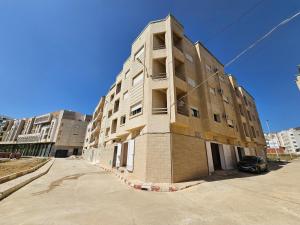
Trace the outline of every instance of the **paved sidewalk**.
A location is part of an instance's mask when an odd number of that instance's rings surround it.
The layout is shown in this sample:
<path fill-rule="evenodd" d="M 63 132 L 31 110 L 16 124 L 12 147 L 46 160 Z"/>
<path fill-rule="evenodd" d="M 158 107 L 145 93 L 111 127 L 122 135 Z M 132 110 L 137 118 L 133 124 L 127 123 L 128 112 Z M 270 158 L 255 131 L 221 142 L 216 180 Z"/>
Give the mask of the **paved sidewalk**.
<path fill-rule="evenodd" d="M 121 225 L 130 225 L 134 224 L 143 225 L 245 225 L 300 225 L 300 160 L 283 166 L 269 173 L 261 175 L 215 177 L 199 185 L 177 192 L 147 192 L 134 189 L 119 181 L 115 176 L 81 160 L 75 160 L 57 159 L 48 173 L 9 196 L 0 202 L 1 223 L 7 225 Z"/>
<path fill-rule="evenodd" d="M 4 183 L 0 184 L 0 200 L 4 199 L 5 198 L 14 192 L 18 190 L 34 180 L 42 176 L 48 172 L 54 161 L 54 159 L 52 159 L 49 161 L 44 165 L 40 168 L 36 170 L 35 171 L 19 177 L 11 180 Z"/>

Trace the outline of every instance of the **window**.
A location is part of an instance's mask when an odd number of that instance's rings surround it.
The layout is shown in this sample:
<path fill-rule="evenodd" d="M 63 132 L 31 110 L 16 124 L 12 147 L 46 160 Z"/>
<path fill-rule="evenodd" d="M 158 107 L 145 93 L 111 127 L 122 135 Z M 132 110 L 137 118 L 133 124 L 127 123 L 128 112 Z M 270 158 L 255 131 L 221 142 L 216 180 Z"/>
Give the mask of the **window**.
<path fill-rule="evenodd" d="M 188 61 L 192 63 L 193 63 L 193 59 L 192 56 L 186 53 L 185 56 Z"/>
<path fill-rule="evenodd" d="M 121 90 L 122 83 L 120 82 L 119 82 L 116 87 L 116 94 L 118 94 Z"/>
<path fill-rule="evenodd" d="M 225 80 L 223 76 L 221 75 L 220 74 L 219 78 L 223 83 Z"/>
<path fill-rule="evenodd" d="M 189 78 L 187 78 L 187 81 L 190 86 L 195 87 L 196 87 L 196 83 L 193 79 Z"/>
<path fill-rule="evenodd" d="M 114 119 L 112 122 L 111 129 L 111 133 L 113 133 L 111 134 L 116 133 L 117 125 L 117 119 Z"/>
<path fill-rule="evenodd" d="M 229 100 L 227 96 L 223 96 L 224 103 L 225 101 L 228 105 L 229 104 Z"/>
<path fill-rule="evenodd" d="M 251 126 L 252 133 L 252 137 L 255 138 L 256 138 L 256 135 L 255 130 L 253 126 Z"/>
<path fill-rule="evenodd" d="M 109 119 L 112 115 L 112 111 L 111 109 L 108 113 L 108 117 Z"/>
<path fill-rule="evenodd" d="M 247 137 L 249 137 L 249 134 L 246 123 L 243 123 L 244 132 Z"/>
<path fill-rule="evenodd" d="M 248 102 L 246 96 L 244 96 L 244 101 L 247 106 L 248 106 Z"/>
<path fill-rule="evenodd" d="M 130 71 L 130 69 L 126 71 L 125 74 L 125 79 L 127 79 Z"/>
<path fill-rule="evenodd" d="M 129 95 L 127 90 L 126 92 L 124 92 L 123 96 L 123 100 L 126 100 L 128 97 Z"/>
<path fill-rule="evenodd" d="M 137 104 L 136 104 L 132 106 L 131 105 L 130 111 L 130 115 L 133 116 L 141 113 L 142 111 L 142 105 L 143 104 L 139 103 Z"/>
<path fill-rule="evenodd" d="M 215 91 L 216 93 L 215 88 L 210 87 L 209 90 L 211 94 L 215 95 Z"/>
<path fill-rule="evenodd" d="M 121 116 L 120 121 L 120 125 L 124 125 L 126 122 L 126 115 L 122 115 L 124 116 Z"/>
<path fill-rule="evenodd" d="M 214 121 L 220 123 L 221 122 L 221 118 L 219 114 L 214 114 Z"/>
<path fill-rule="evenodd" d="M 134 56 L 134 60 L 137 60 L 138 58 L 141 59 L 144 53 L 144 46 L 141 47 L 143 48 L 141 48 L 136 52 Z"/>
<path fill-rule="evenodd" d="M 243 116 L 244 116 L 244 113 L 241 105 L 239 105 L 240 114 Z"/>
<path fill-rule="evenodd" d="M 234 124 L 233 120 L 228 119 L 227 122 L 228 126 L 232 128 L 234 128 Z"/>
<path fill-rule="evenodd" d="M 211 72 L 212 71 L 212 67 L 210 65 L 206 64 L 206 70 L 207 72 Z"/>
<path fill-rule="evenodd" d="M 119 99 L 115 101 L 114 106 L 114 113 L 118 111 L 119 110 L 119 106 L 120 100 Z"/>
<path fill-rule="evenodd" d="M 112 94 L 110 98 L 110 101 L 113 101 L 114 97 L 114 94 Z"/>
<path fill-rule="evenodd" d="M 200 117 L 199 110 L 195 108 L 191 108 L 191 115 L 194 117 Z"/>
<path fill-rule="evenodd" d="M 143 81 L 144 76 L 143 78 L 143 72 L 141 72 L 141 73 L 135 76 L 132 80 L 132 85 L 135 86 L 138 84 L 142 83 Z"/>
<path fill-rule="evenodd" d="M 110 135 L 109 134 L 110 128 L 106 128 L 105 135 L 106 136 Z"/>
<path fill-rule="evenodd" d="M 252 120 L 251 115 L 249 111 L 247 111 L 248 117 L 250 121 Z"/>

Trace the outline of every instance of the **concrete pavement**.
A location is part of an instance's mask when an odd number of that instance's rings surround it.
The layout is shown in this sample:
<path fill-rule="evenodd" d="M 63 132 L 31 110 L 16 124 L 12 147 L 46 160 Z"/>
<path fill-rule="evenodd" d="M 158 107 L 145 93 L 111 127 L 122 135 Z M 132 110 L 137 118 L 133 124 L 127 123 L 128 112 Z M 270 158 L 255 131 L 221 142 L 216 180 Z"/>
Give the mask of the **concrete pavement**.
<path fill-rule="evenodd" d="M 243 176 L 236 178 L 218 180 L 219 177 L 213 177 L 206 182 L 199 185 L 182 191 L 171 193 L 162 193 L 138 191 L 129 187 L 110 174 L 82 160 L 57 159 L 48 174 L 36 180 L 0 202 L 1 225 L 26 225 L 53 224 L 72 225 L 70 224 L 90 225 L 94 224 L 101 225 L 127 224 L 152 225 L 180 224 L 184 225 L 197 224 L 229 225 L 246 224 L 295 225 L 300 224 L 300 160 L 296 161 L 287 165 L 282 168 L 260 176 Z"/>

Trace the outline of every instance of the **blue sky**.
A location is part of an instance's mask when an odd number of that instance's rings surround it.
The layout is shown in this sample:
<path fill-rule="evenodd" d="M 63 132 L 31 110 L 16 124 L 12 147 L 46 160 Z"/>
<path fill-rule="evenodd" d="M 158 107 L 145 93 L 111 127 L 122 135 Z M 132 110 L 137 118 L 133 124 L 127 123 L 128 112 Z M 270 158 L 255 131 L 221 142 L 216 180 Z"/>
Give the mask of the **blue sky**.
<path fill-rule="evenodd" d="M 260 0 L 243 1 L 239 0 L 173 1 L 142 1 L 132 0 L 128 1 L 74 0 L 0 0 L 0 74 L 1 92 L 0 113 L 17 118 L 37 115 L 61 109 L 67 109 L 91 114 L 100 97 L 105 94 L 122 67 L 123 63 L 129 55 L 132 42 L 149 21 L 166 17 L 168 13 L 172 13 L 184 26 L 186 35 L 193 41 L 201 40 L 224 64 L 282 20 L 300 10 L 300 0 L 265 0 L 246 16 L 222 33 L 217 32 L 235 20 Z M 238 80 L 255 98 L 264 130 L 266 120 L 270 121 L 271 131 L 300 126 L 300 93 L 295 84 L 296 65 L 300 64 L 300 16 L 279 30 L 227 69 L 228 73 L 234 74 Z"/>

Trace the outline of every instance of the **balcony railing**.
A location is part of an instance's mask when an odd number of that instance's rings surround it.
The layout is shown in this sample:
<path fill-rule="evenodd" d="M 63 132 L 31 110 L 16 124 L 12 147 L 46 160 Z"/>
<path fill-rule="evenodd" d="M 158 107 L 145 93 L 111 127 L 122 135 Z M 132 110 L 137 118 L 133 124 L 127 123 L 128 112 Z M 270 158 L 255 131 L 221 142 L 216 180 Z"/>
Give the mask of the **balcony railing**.
<path fill-rule="evenodd" d="M 181 106 L 177 106 L 177 113 L 187 116 L 189 116 L 189 109 L 188 111 L 187 107 Z"/>
<path fill-rule="evenodd" d="M 159 45 L 153 46 L 153 50 L 165 49 L 166 47 L 166 45 L 164 44 Z"/>
<path fill-rule="evenodd" d="M 154 74 L 150 77 L 153 77 L 151 78 L 155 80 L 156 79 L 166 79 L 167 78 L 167 74 L 165 73 L 156 73 L 158 74 Z"/>
<path fill-rule="evenodd" d="M 163 107 L 165 108 L 152 108 L 152 114 L 157 114 L 155 115 L 160 114 L 167 114 L 168 112 L 168 111 L 167 107 Z"/>
<path fill-rule="evenodd" d="M 175 76 L 184 81 L 186 81 L 185 75 L 180 73 L 175 72 Z"/>

